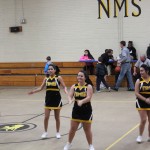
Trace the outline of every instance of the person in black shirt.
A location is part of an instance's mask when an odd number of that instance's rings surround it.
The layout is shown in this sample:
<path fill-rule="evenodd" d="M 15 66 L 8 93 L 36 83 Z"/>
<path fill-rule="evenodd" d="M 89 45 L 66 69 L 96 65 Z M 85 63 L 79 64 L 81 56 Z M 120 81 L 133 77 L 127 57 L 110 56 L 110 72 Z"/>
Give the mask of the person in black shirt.
<path fill-rule="evenodd" d="M 105 53 L 104 52 L 101 56 L 103 60 L 103 62 L 106 66 L 108 73 L 109 76 L 111 73 L 112 68 L 114 68 L 113 60 L 114 62 L 113 54 L 113 50 L 111 49 L 107 49 L 106 48 Z M 112 62 L 109 61 L 110 59 L 111 61 Z"/>
<path fill-rule="evenodd" d="M 147 49 L 147 58 L 150 59 L 150 43 Z"/>
<path fill-rule="evenodd" d="M 97 76 L 96 81 L 96 88 L 97 92 L 100 92 L 100 87 L 101 81 L 105 86 L 110 92 L 110 88 L 106 82 L 105 78 L 104 78 L 106 74 L 107 76 L 107 70 L 103 62 L 102 56 L 101 58 L 100 56 L 98 59 L 98 62 L 96 66 L 96 78 Z"/>
<path fill-rule="evenodd" d="M 137 60 L 137 57 L 136 50 L 133 45 L 133 42 L 131 41 L 128 42 L 128 47 L 127 48 L 129 49 L 130 55 L 133 60 Z"/>
<path fill-rule="evenodd" d="M 107 67 L 109 64 L 109 60 L 111 56 L 112 58 L 112 53 L 114 52 L 110 49 L 106 49 L 105 51 L 106 52 L 102 54 L 101 57 L 103 61 L 103 62 Z"/>

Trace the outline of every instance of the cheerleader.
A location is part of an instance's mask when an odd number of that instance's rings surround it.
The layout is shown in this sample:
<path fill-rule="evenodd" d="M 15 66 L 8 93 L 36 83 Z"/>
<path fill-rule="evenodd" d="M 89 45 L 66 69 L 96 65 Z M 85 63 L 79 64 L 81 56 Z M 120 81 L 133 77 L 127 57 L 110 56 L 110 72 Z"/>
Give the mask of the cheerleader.
<path fill-rule="evenodd" d="M 93 94 L 92 83 L 87 74 L 85 71 L 80 71 L 77 76 L 78 83 L 73 85 L 70 90 L 68 97 L 70 105 L 73 101 L 74 101 L 74 104 L 72 112 L 71 127 L 69 132 L 69 136 L 68 141 L 64 148 L 64 150 L 69 150 L 71 146 L 72 141 L 74 137 L 80 123 L 82 123 L 83 127 L 86 137 L 87 141 L 89 145 L 89 150 L 94 150 L 94 148 L 92 144 L 92 134 L 91 127 L 92 119 L 93 115 L 92 114 L 91 99 Z M 75 100 L 73 100 L 73 96 L 74 98 Z"/>
<path fill-rule="evenodd" d="M 141 78 L 136 81 L 135 88 L 135 94 L 137 98 L 136 103 L 136 107 L 139 113 L 140 117 L 140 118 L 139 135 L 136 140 L 139 143 L 143 142 L 142 141 L 142 137 L 144 130 L 147 119 L 148 118 L 149 125 L 148 126 L 148 133 L 149 131 L 148 139 L 149 143 L 150 141 L 150 80 L 149 69 L 147 65 L 143 64 L 140 68 L 140 72 Z"/>
<path fill-rule="evenodd" d="M 60 111 L 62 107 L 62 104 L 60 92 L 60 84 L 61 84 L 63 88 L 65 93 L 67 94 L 67 89 L 61 76 L 57 76 L 56 73 L 56 66 L 52 64 L 50 64 L 48 69 L 48 73 L 51 75 L 49 77 L 45 77 L 43 81 L 43 82 L 40 87 L 28 93 L 31 94 L 36 93 L 42 90 L 46 86 L 45 106 L 45 110 L 44 127 L 45 131 L 42 135 L 41 137 L 42 139 L 47 138 L 48 134 L 47 130 L 48 128 L 48 123 L 51 109 L 52 110 L 54 110 L 54 112 L 56 123 L 56 138 L 61 138 L 61 136 L 59 132 L 60 126 Z"/>

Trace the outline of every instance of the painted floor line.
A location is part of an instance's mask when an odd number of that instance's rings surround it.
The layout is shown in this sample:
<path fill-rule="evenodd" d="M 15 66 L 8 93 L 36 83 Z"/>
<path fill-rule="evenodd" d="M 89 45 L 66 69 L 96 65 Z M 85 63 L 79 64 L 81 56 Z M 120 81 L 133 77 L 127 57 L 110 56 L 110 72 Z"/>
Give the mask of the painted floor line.
<path fill-rule="evenodd" d="M 122 103 L 129 102 L 134 102 L 135 104 L 135 101 L 107 101 L 95 100 L 91 101 L 94 102 L 118 102 Z"/>
<path fill-rule="evenodd" d="M 42 102 L 43 100 L 44 99 L 38 100 L 34 99 L 36 100 L 27 99 L 29 100 L 25 99 L 21 99 L 23 100 L 17 99 L 0 99 L 0 101 L 17 101 L 30 102 L 34 102 L 32 101 L 38 102 Z M 104 101 L 98 100 L 92 100 L 92 102 L 98 102 L 96 103 L 100 102 L 104 103 L 102 102 L 106 103 L 104 102 L 108 103 L 113 102 L 111 103 L 115 102 L 116 104 L 116 102 L 123 103 L 135 103 L 135 101 L 131 100 L 133 101 L 126 100 L 128 101 L 117 101 L 119 100 L 114 101 L 108 100 Z M 68 101 L 66 100 L 61 100 L 64 101 Z"/>
<path fill-rule="evenodd" d="M 123 139 L 133 131 L 138 127 L 139 127 L 139 124 L 138 124 L 131 129 L 118 139 L 105 149 L 105 150 L 109 150 L 113 147 Z"/>

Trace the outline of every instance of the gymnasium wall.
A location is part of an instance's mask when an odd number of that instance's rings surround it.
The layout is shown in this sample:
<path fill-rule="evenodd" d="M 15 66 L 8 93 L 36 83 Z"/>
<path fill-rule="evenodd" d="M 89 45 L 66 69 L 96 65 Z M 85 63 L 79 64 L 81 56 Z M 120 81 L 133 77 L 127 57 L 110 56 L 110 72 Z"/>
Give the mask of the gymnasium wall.
<path fill-rule="evenodd" d="M 98 19 L 100 13 L 97 0 L 0 0 L 0 62 L 13 62 L 44 61 L 47 55 L 51 56 L 53 61 L 78 61 L 80 56 L 83 54 L 84 49 L 89 49 L 95 58 L 97 59 L 98 56 L 103 53 L 106 48 L 110 48 L 114 50 L 114 54 L 115 58 L 120 52 L 119 43 L 120 40 L 127 40 L 125 41 L 133 40 L 135 46 L 139 54 L 145 53 L 146 49 L 150 42 L 150 10 L 149 8 L 150 4 L 150 0 L 134 0 L 141 9 L 141 15 L 137 17 L 133 17 L 132 14 L 133 10 L 137 14 L 138 10 L 136 6 L 132 5 L 131 0 L 127 0 L 128 6 L 128 17 L 124 17 L 125 10 L 123 6 L 121 11 L 118 16 L 119 17 L 114 18 L 114 0 L 110 0 L 110 18 L 108 18 L 104 10 L 101 11 L 101 19 Z M 23 27 L 23 32 L 15 33 L 10 33 L 8 28 L 15 25 Z M 25 24 L 20 24 L 20 20 L 24 16 L 28 22 Z M 104 4 L 108 0 L 103 0 Z M 121 2 L 123 0 L 117 0 Z"/>

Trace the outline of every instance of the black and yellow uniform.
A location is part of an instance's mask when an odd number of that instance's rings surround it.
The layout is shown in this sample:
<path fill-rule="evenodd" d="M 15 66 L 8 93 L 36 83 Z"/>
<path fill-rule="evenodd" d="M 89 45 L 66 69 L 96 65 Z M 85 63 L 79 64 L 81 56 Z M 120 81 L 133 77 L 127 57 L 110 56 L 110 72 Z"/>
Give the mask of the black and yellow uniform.
<path fill-rule="evenodd" d="M 78 107 L 77 101 L 79 101 L 85 98 L 86 98 L 87 94 L 87 88 L 88 84 L 87 83 L 83 86 L 79 86 L 79 84 L 75 84 L 74 91 L 74 95 L 75 101 L 72 113 L 72 119 L 73 121 L 84 122 L 91 123 L 92 121 L 92 109 L 91 102 L 88 102 L 84 104 L 80 107 L 79 105 Z"/>
<path fill-rule="evenodd" d="M 140 83 L 139 88 L 140 88 L 139 92 L 143 97 L 148 98 L 150 97 L 150 79 L 147 83 L 143 78 L 140 78 Z M 150 105 L 145 102 L 146 101 L 140 100 L 138 97 L 136 101 L 136 106 L 137 110 L 150 110 Z"/>
<path fill-rule="evenodd" d="M 58 80 L 58 76 L 55 75 L 54 77 L 48 77 L 46 80 L 46 91 L 45 104 L 45 108 L 48 109 L 61 109 L 62 105 L 61 97 L 60 92 L 59 86 L 60 84 Z"/>

